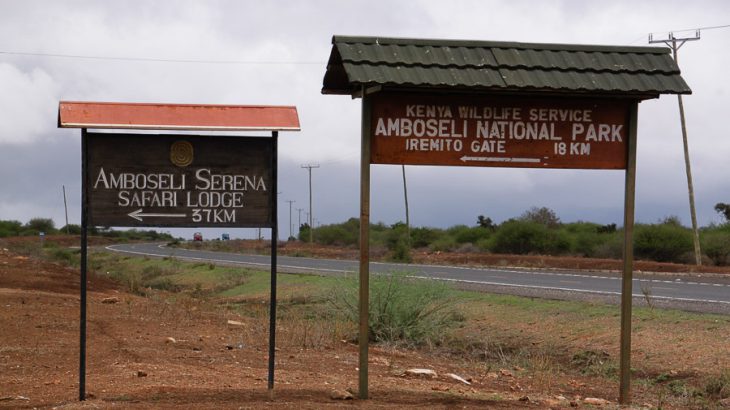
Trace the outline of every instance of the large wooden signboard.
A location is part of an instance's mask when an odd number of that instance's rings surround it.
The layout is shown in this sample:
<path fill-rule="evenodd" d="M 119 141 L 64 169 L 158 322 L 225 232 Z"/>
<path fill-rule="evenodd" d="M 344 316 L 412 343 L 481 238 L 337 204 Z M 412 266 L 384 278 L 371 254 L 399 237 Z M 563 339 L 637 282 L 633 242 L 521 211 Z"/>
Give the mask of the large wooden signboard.
<path fill-rule="evenodd" d="M 627 165 L 627 139 L 629 128 L 630 101 L 611 99 L 579 99 L 543 98 L 473 95 L 451 95 L 408 93 L 378 93 L 371 96 L 371 162 L 377 164 L 433 165 L 597 169 L 625 169 Z"/>
<path fill-rule="evenodd" d="M 89 169 L 86 185 L 89 195 L 89 222 L 92 226 L 225 227 L 272 227 L 272 138 L 171 135 L 88 133 Z"/>

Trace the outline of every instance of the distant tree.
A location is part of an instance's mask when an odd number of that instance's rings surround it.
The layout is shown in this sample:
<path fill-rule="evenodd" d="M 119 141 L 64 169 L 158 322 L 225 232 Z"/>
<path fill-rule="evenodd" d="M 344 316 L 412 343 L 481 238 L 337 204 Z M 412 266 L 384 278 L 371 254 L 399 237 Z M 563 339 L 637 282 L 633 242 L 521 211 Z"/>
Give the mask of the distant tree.
<path fill-rule="evenodd" d="M 479 215 L 477 219 L 477 223 L 479 227 L 486 228 L 486 229 L 495 230 L 496 227 L 493 222 L 491 218 L 483 216 L 484 215 Z"/>
<path fill-rule="evenodd" d="M 21 222 L 13 220 L 0 220 L 0 237 L 19 236 L 21 231 L 23 227 Z"/>
<path fill-rule="evenodd" d="M 70 224 L 61 228 L 60 231 L 63 233 L 67 233 L 67 232 L 72 235 L 78 235 L 81 233 L 81 229 L 80 225 L 74 224 Z"/>
<path fill-rule="evenodd" d="M 546 207 L 532 207 L 521 215 L 519 219 L 523 221 L 532 222 L 540 224 L 545 226 L 549 228 L 554 228 L 558 227 L 561 223 L 560 219 L 553 210 Z"/>
<path fill-rule="evenodd" d="M 33 218 L 23 227 L 27 230 L 38 232 L 51 233 L 55 231 L 55 225 L 52 219 L 48 218 Z"/>
<path fill-rule="evenodd" d="M 600 226 L 599 225 L 596 229 L 597 233 L 612 233 L 616 232 L 618 226 L 614 223 L 611 224 L 608 224 Z"/>
<path fill-rule="evenodd" d="M 300 225 L 298 238 L 299 240 L 304 242 L 308 242 L 309 240 L 310 225 L 308 223 L 304 223 Z"/>
<path fill-rule="evenodd" d="M 671 216 L 666 216 L 662 221 L 661 219 L 661 224 L 670 225 L 679 227 L 683 227 L 681 221 L 679 217 L 675 215 L 669 215 Z"/>
<path fill-rule="evenodd" d="M 720 213 L 724 218 L 725 218 L 726 222 L 730 222 L 730 204 L 722 203 L 717 203 L 714 208 L 716 212 Z"/>

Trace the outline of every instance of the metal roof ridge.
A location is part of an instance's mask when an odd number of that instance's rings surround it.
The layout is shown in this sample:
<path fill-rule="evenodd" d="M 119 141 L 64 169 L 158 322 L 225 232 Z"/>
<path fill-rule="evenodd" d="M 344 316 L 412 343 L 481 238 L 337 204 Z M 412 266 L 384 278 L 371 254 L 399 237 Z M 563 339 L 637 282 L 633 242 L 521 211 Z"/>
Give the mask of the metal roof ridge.
<path fill-rule="evenodd" d="M 576 68 L 545 66 L 547 65 L 534 66 L 523 64 L 510 65 L 503 63 L 499 63 L 495 65 L 456 64 L 456 63 L 443 64 L 431 63 L 427 64 L 418 62 L 408 63 L 389 62 L 385 61 L 356 60 L 343 58 L 342 63 L 350 64 L 358 66 L 370 66 L 375 67 L 380 66 L 393 67 L 403 67 L 410 68 L 414 67 L 429 68 L 441 68 L 448 69 L 453 68 L 462 69 L 466 68 L 477 69 L 488 69 L 499 70 L 503 69 L 512 70 L 532 70 L 565 72 L 592 73 L 600 74 L 604 73 L 619 74 L 660 74 L 664 75 L 681 74 L 680 70 L 667 71 L 659 70 L 651 70 L 644 68 L 633 70 L 626 69 L 614 70 L 607 68 L 593 69 L 595 68 Z"/>
<path fill-rule="evenodd" d="M 532 43 L 479 40 L 437 39 L 428 39 L 385 37 L 333 35 L 332 44 L 343 43 L 353 43 L 387 45 L 445 46 L 450 47 L 530 49 L 537 50 L 570 51 L 607 52 L 614 52 L 624 54 L 638 53 L 643 54 L 668 54 L 672 51 L 667 47 L 643 46 L 627 46 L 605 45 L 549 43 Z"/>

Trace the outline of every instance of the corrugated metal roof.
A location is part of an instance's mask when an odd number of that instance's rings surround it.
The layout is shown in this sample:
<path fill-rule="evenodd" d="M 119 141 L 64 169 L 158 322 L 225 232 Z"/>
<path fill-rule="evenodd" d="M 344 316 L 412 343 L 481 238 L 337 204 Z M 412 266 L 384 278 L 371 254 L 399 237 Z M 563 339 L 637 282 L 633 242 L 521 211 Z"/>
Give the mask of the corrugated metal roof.
<path fill-rule="evenodd" d="M 351 94 L 363 86 L 382 85 L 396 87 L 474 89 L 517 92 L 550 92 L 633 96 L 639 98 L 652 98 L 664 93 L 689 94 L 691 90 L 681 77 L 679 68 L 670 55 L 670 49 L 661 47 L 637 47 L 558 44 L 536 44 L 503 42 L 411 39 L 333 36 L 333 46 L 324 79 L 322 92 L 326 94 Z"/>

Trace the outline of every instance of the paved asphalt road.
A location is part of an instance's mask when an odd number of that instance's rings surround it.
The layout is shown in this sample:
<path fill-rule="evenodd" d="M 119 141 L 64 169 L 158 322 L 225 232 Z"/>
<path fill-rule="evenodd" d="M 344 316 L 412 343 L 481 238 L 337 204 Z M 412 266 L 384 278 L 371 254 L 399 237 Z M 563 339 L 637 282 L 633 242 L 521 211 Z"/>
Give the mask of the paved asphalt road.
<path fill-rule="evenodd" d="M 507 268 L 480 268 L 371 262 L 371 273 L 385 273 L 395 271 L 407 272 L 413 276 L 453 282 L 463 287 L 528 296 L 564 299 L 603 299 L 615 302 L 620 294 L 621 281 L 617 274 Z M 633 295 L 637 303 L 646 303 L 647 297 L 657 306 L 723 313 L 730 313 L 730 278 L 663 276 L 642 276 L 633 280 Z M 179 259 L 209 261 L 218 263 L 260 267 L 267 270 L 270 265 L 270 256 L 225 253 L 172 248 L 157 244 L 123 244 L 108 246 L 107 249 L 118 252 L 151 256 L 173 256 Z M 358 261 L 278 256 L 278 272 L 337 274 L 358 271 Z"/>

